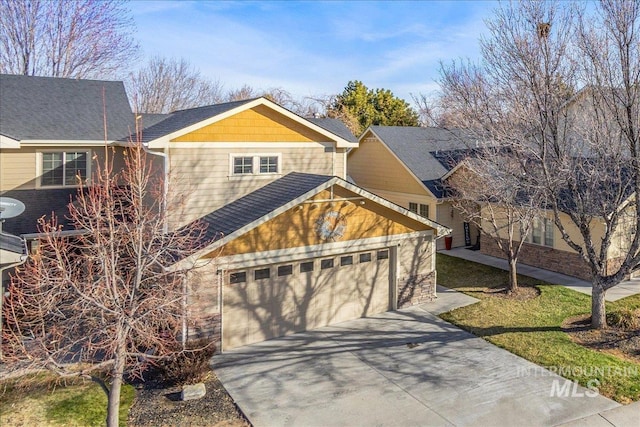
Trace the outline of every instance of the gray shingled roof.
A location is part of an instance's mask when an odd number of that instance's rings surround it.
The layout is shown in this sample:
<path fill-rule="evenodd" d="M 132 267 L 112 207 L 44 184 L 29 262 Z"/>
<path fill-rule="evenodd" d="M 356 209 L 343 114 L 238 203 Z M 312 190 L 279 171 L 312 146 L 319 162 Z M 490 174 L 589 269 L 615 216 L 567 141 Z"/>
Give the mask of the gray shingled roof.
<path fill-rule="evenodd" d="M 305 118 L 309 121 L 322 128 L 339 136 L 349 142 L 357 143 L 357 139 L 342 121 L 334 118 Z"/>
<path fill-rule="evenodd" d="M 440 198 L 445 196 L 440 179 L 455 166 L 455 162 L 444 162 L 439 154 L 444 151 L 465 150 L 476 145 L 474 139 L 463 131 L 428 127 L 382 126 L 372 126 L 370 128 L 423 183 L 435 196 Z"/>
<path fill-rule="evenodd" d="M 134 117 L 122 82 L 112 81 L 82 80 L 2 74 L 0 78 L 0 134 L 19 140 L 39 139 L 48 140 L 104 140 L 104 127 L 103 100 L 106 107 L 108 140 L 117 140 L 129 134 L 134 128 Z"/>
<path fill-rule="evenodd" d="M 43 216 L 50 217 L 53 211 L 55 213 L 59 224 L 64 226 L 64 230 L 74 229 L 66 217 L 69 213 L 68 206 L 71 201 L 75 199 L 78 193 L 78 188 L 62 188 L 60 189 L 43 189 L 21 190 L 12 190 L 2 193 L 2 196 L 14 198 L 21 201 L 25 204 L 25 211 L 19 216 L 7 219 L 3 224 L 3 230 L 16 235 L 38 233 L 38 219 Z"/>
<path fill-rule="evenodd" d="M 195 124 L 233 109 L 255 100 L 255 99 L 250 99 L 206 106 L 176 111 L 169 114 L 164 119 L 149 126 L 142 124 L 145 126 L 142 132 L 142 142 L 146 143 L 148 142 L 167 135 L 184 128 Z M 152 120 L 158 118 L 152 116 Z M 123 139 L 125 141 L 128 137 Z"/>
<path fill-rule="evenodd" d="M 0 250 L 4 250 L 10 252 L 23 255 L 26 254 L 26 250 L 25 245 L 23 239 L 17 236 L 8 233 L 0 232 Z"/>
<path fill-rule="evenodd" d="M 279 179 L 264 186 L 248 194 L 201 218 L 206 225 L 206 232 L 203 238 L 207 244 L 230 234 L 248 225 L 332 179 L 332 176 L 308 174 L 292 172 Z"/>

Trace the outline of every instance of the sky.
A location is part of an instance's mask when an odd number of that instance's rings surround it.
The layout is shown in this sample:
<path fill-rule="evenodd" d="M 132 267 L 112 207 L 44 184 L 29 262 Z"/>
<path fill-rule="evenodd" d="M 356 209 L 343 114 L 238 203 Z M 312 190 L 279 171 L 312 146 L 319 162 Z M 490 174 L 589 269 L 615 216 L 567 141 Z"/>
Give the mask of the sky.
<path fill-rule="evenodd" d="M 368 88 L 385 88 L 411 103 L 412 95 L 431 94 L 437 87 L 440 63 L 462 58 L 477 59 L 479 52 L 478 39 L 486 30 L 484 21 L 496 6 L 494 1 L 353 1 L 132 1 L 131 6 L 137 29 L 137 37 L 144 57 L 156 55 L 185 59 L 200 71 L 203 76 L 219 81 L 225 90 L 235 89 L 247 84 L 257 89 L 282 88 L 298 98 L 340 94 L 350 80 L 361 80 Z"/>

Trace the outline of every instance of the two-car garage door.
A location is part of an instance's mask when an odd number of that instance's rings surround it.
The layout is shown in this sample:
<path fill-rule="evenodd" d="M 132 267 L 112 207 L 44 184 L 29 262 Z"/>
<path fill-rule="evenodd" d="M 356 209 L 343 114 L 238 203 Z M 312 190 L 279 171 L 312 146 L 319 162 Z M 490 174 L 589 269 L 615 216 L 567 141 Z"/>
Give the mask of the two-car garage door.
<path fill-rule="evenodd" d="M 227 275 L 223 290 L 222 341 L 224 350 L 343 321 L 387 311 L 390 306 L 390 252 L 387 248 L 319 258 L 307 259 L 289 263 L 266 265 L 253 268 L 232 271 Z"/>

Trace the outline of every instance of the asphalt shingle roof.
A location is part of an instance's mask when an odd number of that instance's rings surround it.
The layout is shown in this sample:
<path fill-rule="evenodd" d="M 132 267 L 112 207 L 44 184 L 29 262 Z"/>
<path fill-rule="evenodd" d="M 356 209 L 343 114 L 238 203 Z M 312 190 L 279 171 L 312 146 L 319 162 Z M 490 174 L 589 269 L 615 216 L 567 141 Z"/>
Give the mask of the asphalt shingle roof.
<path fill-rule="evenodd" d="M 104 113 L 106 109 L 107 136 L 109 140 L 117 140 L 131 133 L 134 129 L 134 117 L 122 82 L 114 81 L 83 80 L 0 74 L 0 134 L 19 140 L 41 139 L 46 140 L 104 140 Z"/>
<path fill-rule="evenodd" d="M 203 238 L 208 243 L 228 235 L 248 225 L 332 179 L 332 176 L 308 174 L 292 172 L 279 179 L 264 186 L 248 194 L 201 218 L 206 225 L 206 232 Z"/>
<path fill-rule="evenodd" d="M 18 254 L 26 254 L 26 249 L 22 238 L 6 233 L 2 232 L 0 235 L 0 250 L 4 250 L 10 252 Z"/>
<path fill-rule="evenodd" d="M 456 153 L 464 152 L 475 146 L 475 142 L 471 135 L 459 130 L 452 130 L 439 128 L 394 126 L 371 126 L 371 129 L 394 153 L 423 183 L 438 198 L 445 197 L 444 188 L 441 183 L 441 178 L 455 166 L 456 161 L 446 161 L 443 152 Z M 463 157 L 456 155 L 450 159 L 459 161 Z"/>
<path fill-rule="evenodd" d="M 337 119 L 333 118 L 307 118 L 305 119 L 320 127 L 339 136 L 345 140 L 349 142 L 356 143 L 358 140 L 351 132 L 343 122 Z"/>
<path fill-rule="evenodd" d="M 74 228 L 67 219 L 69 203 L 76 198 L 78 192 L 78 188 L 63 188 L 61 189 L 43 189 L 21 190 L 13 190 L 2 193 L 2 196 L 14 198 L 21 201 L 25 204 L 25 211 L 19 216 L 7 219 L 3 224 L 3 230 L 16 235 L 38 233 L 38 219 L 43 216 L 49 217 L 53 211 L 56 215 L 59 224 L 63 226 L 63 230 L 70 230 Z"/>

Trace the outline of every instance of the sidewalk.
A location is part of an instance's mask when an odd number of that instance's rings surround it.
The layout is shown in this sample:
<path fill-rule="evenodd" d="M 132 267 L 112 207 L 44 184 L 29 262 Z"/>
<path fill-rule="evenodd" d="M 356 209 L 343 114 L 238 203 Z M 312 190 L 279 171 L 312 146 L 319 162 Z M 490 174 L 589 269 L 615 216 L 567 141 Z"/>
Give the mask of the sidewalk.
<path fill-rule="evenodd" d="M 530 277 L 553 284 L 562 285 L 570 289 L 586 294 L 591 295 L 591 283 L 587 281 L 551 271 L 519 263 L 518 264 L 518 274 Z M 449 250 L 442 250 L 437 252 L 447 255 L 498 268 L 504 270 L 508 270 L 508 263 L 505 259 L 489 256 L 482 253 L 464 248 L 456 248 Z M 632 279 L 621 283 L 606 292 L 606 301 L 615 301 L 619 299 L 640 293 L 640 279 Z"/>

